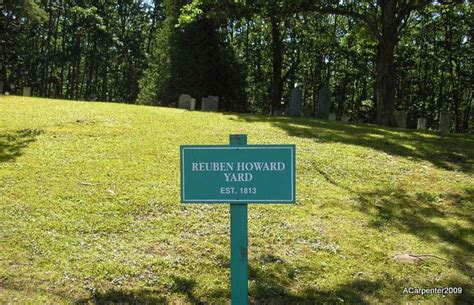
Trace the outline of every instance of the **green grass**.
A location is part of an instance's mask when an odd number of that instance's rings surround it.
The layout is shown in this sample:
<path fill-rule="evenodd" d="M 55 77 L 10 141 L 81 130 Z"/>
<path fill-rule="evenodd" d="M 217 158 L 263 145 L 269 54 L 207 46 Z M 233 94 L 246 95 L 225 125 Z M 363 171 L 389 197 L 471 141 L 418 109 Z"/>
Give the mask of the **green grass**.
<path fill-rule="evenodd" d="M 306 119 L 271 118 L 261 116 L 192 112 L 175 109 L 106 103 L 79 102 L 0 96 L 0 303 L 173 303 L 226 304 L 229 298 L 229 207 L 225 205 L 182 205 L 179 196 L 179 144 L 226 144 L 230 133 L 248 133 L 249 144 L 297 144 L 297 205 L 252 205 L 249 209 L 249 285 L 251 302 L 255 304 L 377 303 L 471 303 L 473 299 L 474 203 L 473 165 L 474 137 L 381 128 L 376 126 Z M 463 287 L 462 295 L 411 295 L 402 293 L 404 287 L 451 287 Z M 428 258 L 417 264 L 398 263 L 392 257 L 400 253 L 433 254 L 441 258 Z"/>

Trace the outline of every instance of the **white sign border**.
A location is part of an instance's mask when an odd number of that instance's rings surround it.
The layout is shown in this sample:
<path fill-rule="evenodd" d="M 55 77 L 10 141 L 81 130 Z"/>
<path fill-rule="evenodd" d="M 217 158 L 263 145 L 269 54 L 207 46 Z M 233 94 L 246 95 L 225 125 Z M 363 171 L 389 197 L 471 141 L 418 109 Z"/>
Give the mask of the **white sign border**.
<path fill-rule="evenodd" d="M 278 146 L 264 145 L 258 146 L 193 146 L 185 146 L 181 147 L 182 152 L 181 156 L 182 162 L 182 169 L 181 174 L 183 175 L 181 179 L 182 186 L 181 187 L 181 197 L 183 203 L 190 203 L 194 202 L 198 203 L 203 202 L 209 202 L 228 203 L 223 200 L 209 199 L 185 199 L 185 177 L 184 154 L 185 156 L 184 150 L 188 149 L 195 150 L 220 149 L 231 149 L 235 150 L 244 149 L 290 149 L 291 171 L 291 200 L 266 200 L 264 199 L 255 201 L 255 203 L 264 202 L 296 202 L 294 197 L 295 193 L 294 189 L 296 182 L 294 175 L 295 171 L 294 168 L 295 164 L 295 159 L 294 155 L 295 146 L 288 146 L 284 145 Z M 230 203 L 235 203 L 240 202 L 251 203 L 253 202 L 245 199 L 232 199 L 227 202 Z"/>

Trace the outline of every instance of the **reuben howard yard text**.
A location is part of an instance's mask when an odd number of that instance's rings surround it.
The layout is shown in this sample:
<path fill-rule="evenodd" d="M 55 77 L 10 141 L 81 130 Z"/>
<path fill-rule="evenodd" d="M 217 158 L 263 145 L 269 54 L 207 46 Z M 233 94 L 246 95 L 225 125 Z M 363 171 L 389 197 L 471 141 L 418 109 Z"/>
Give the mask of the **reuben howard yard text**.
<path fill-rule="evenodd" d="M 295 186 L 295 168 L 294 164 L 295 156 L 295 145 L 250 145 L 241 147 L 219 146 L 181 146 L 181 160 L 182 202 L 189 202 L 230 203 L 234 202 L 275 203 L 294 202 Z"/>
<path fill-rule="evenodd" d="M 227 162 L 202 162 L 198 163 L 192 162 L 192 171 L 218 171 L 222 172 L 225 177 L 225 182 L 247 181 L 251 181 L 253 177 L 252 171 L 283 171 L 285 168 L 285 164 L 282 162 L 239 162 L 235 163 Z M 232 171 L 236 168 L 237 173 Z"/>

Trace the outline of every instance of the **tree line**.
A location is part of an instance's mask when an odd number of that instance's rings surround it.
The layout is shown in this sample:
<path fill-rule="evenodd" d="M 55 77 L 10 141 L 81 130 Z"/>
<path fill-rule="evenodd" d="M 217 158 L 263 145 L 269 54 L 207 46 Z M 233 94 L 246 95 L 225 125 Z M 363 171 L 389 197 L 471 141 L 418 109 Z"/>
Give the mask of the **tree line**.
<path fill-rule="evenodd" d="M 86 100 L 98 100 L 160 105 L 174 105 L 182 92 L 199 99 L 210 94 L 220 96 L 220 110 L 269 114 L 286 109 L 291 89 L 297 85 L 302 89 L 304 114 L 313 115 L 319 91 L 322 87 L 329 87 L 333 95 L 332 111 L 340 118 L 346 114 L 352 121 L 376 123 L 388 126 L 395 126 L 394 111 L 401 110 L 408 112 L 408 127 L 414 127 L 418 117 L 426 117 L 428 127 L 437 128 L 440 111 L 449 111 L 453 118 L 452 130 L 459 132 L 468 132 L 472 116 L 474 53 L 472 42 L 474 19 L 471 1 L 391 0 L 363 1 L 258 0 L 252 1 L 208 0 L 40 0 L 3 0 L 0 26 L 3 34 L 0 39 L 1 76 L 6 84 L 33 86 L 34 95 Z"/>

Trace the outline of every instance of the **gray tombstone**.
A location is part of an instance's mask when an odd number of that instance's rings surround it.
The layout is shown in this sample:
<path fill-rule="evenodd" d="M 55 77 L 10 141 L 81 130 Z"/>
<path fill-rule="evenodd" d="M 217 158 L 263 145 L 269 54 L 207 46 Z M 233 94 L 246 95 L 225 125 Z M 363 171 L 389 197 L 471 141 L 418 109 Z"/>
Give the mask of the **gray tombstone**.
<path fill-rule="evenodd" d="M 426 130 L 426 118 L 418 118 L 417 123 L 417 130 Z"/>
<path fill-rule="evenodd" d="M 322 87 L 319 91 L 317 104 L 315 116 L 318 119 L 327 119 L 329 118 L 329 114 L 331 102 L 331 95 L 330 90 L 326 87 Z"/>
<path fill-rule="evenodd" d="M 301 116 L 302 108 L 302 92 L 300 88 L 296 87 L 291 90 L 289 103 L 288 114 L 289 116 L 294 117 L 299 117 Z"/>
<path fill-rule="evenodd" d="M 23 96 L 27 96 L 27 97 L 31 96 L 31 87 L 23 87 Z"/>
<path fill-rule="evenodd" d="M 334 113 L 329 113 L 328 119 L 332 121 L 335 121 L 336 119 L 336 114 Z"/>
<path fill-rule="evenodd" d="M 208 96 L 209 98 L 213 98 L 218 102 L 219 101 L 219 97 L 217 96 Z"/>
<path fill-rule="evenodd" d="M 407 112 L 405 111 L 395 111 L 395 117 L 398 129 L 399 128 L 406 128 L 407 114 Z"/>
<path fill-rule="evenodd" d="M 189 95 L 187 94 L 181 94 L 178 101 L 178 108 L 183 109 L 191 110 L 195 110 L 195 102 L 196 100 Z"/>
<path fill-rule="evenodd" d="M 202 98 L 202 104 L 201 109 L 202 111 L 217 112 L 218 108 L 218 100 L 215 98 L 217 97 L 206 97 Z"/>
<path fill-rule="evenodd" d="M 0 81 L 0 95 L 3 94 L 4 84 L 4 82 L 2 81 Z"/>
<path fill-rule="evenodd" d="M 447 111 L 442 111 L 440 112 L 439 123 L 439 131 L 442 132 L 450 132 L 451 124 L 451 116 L 449 112 Z"/>
<path fill-rule="evenodd" d="M 341 121 L 344 122 L 349 122 L 349 116 L 345 114 L 343 114 L 341 118 Z"/>

